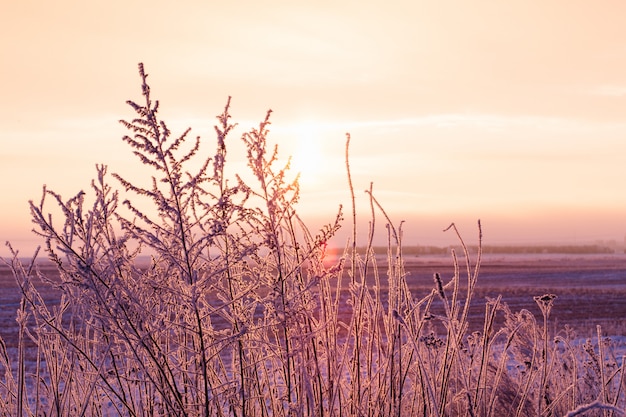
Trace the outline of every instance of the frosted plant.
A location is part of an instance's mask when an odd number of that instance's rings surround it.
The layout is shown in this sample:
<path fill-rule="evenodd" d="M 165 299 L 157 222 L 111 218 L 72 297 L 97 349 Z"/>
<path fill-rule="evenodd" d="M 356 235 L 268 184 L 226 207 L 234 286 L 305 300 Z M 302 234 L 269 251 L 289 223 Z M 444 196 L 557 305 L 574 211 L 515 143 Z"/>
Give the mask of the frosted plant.
<path fill-rule="evenodd" d="M 452 250 L 453 276 L 435 273 L 432 289 L 423 294 L 411 287 L 403 259 L 402 222 L 395 224 L 375 197 L 372 185 L 366 192 L 370 203 L 370 226 L 363 248 L 357 245 L 355 193 L 350 174 L 349 135 L 346 145 L 346 167 L 352 203 L 352 233 L 339 260 L 328 263 L 325 249 L 343 222 L 342 211 L 318 232 L 312 233 L 298 215 L 299 181 L 290 177 L 289 164 L 279 166 L 278 148 L 268 143 L 271 111 L 257 127 L 241 135 L 246 152 L 248 175 L 229 174 L 228 150 L 235 126 L 230 120 L 230 98 L 217 118 L 215 148 L 208 153 L 200 137 L 192 138 L 190 129 L 175 137 L 159 115 L 159 102 L 153 100 L 143 65 L 139 66 L 142 102 L 128 101 L 136 116 L 123 124 L 131 133 L 123 138 L 149 175 L 126 178 L 99 164 L 89 190 L 67 199 L 44 186 L 41 200 L 30 204 L 33 222 L 56 273 L 50 275 L 15 256 L 6 262 L 21 289 L 15 350 L 0 342 L 0 415 L 15 416 L 164 416 L 380 416 L 621 415 L 626 404 L 623 358 L 614 357 L 612 342 L 598 330 L 594 340 L 578 345 L 570 331 L 551 333 L 549 319 L 555 295 L 535 296 L 541 321 L 528 309 L 512 313 L 501 296 L 487 300 L 482 308 L 474 297 L 481 264 L 482 230 L 479 222 L 477 253 L 471 253 L 454 224 L 446 229 L 458 238 L 460 254 Z M 381 212 L 387 231 L 386 259 L 375 258 L 373 243 L 377 214 Z M 42 286 L 53 287 L 59 297 L 53 303 L 43 297 Z M 471 309 L 484 308 L 482 323 L 472 322 Z"/>

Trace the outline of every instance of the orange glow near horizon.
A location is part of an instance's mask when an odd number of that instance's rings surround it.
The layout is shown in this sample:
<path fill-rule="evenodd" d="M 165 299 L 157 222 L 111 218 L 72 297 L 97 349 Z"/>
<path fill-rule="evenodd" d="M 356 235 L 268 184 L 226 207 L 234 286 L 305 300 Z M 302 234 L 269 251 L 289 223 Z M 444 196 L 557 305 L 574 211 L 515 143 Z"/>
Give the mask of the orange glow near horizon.
<path fill-rule="evenodd" d="M 479 217 L 492 243 L 623 241 L 626 230 L 626 60 L 624 52 L 626 3 L 573 1 L 533 2 L 518 0 L 504 2 L 400 1 L 391 3 L 355 2 L 300 4 L 281 0 L 261 5 L 211 4 L 194 0 L 183 5 L 156 1 L 89 3 L 24 1 L 7 4 L 0 16 L 0 196 L 0 241 L 9 241 L 26 252 L 39 243 L 30 231 L 28 200 L 39 200 L 43 184 L 67 197 L 89 187 L 96 162 L 109 165 L 111 171 L 132 175 L 136 161 L 120 137 L 126 133 L 116 121 L 134 116 L 124 101 L 141 99 L 137 63 L 144 62 L 154 98 L 161 100 L 160 111 L 176 135 L 189 124 L 208 152 L 213 152 L 215 115 L 220 114 L 228 96 L 232 96 L 232 121 L 239 124 L 237 135 L 261 121 L 267 109 L 273 109 L 269 140 L 278 143 L 281 161 L 293 156 L 291 173 L 301 172 L 302 216 L 319 225 L 332 220 L 339 204 L 350 207 L 344 163 L 345 132 L 352 133 L 350 168 L 365 229 L 370 206 L 363 192 L 373 181 L 375 195 L 395 221 L 407 220 L 405 243 L 446 242 L 441 230 L 452 221 L 467 224 L 468 235 Z M 234 151 L 228 157 L 235 167 L 245 167 L 244 156 Z"/>

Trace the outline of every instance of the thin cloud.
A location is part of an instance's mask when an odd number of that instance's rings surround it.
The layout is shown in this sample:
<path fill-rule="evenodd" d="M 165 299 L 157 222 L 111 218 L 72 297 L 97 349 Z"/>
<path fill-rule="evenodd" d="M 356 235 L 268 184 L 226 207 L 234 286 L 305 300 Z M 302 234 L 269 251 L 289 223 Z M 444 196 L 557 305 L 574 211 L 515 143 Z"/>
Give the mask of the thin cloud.
<path fill-rule="evenodd" d="M 610 85 L 600 85 L 592 88 L 585 91 L 587 94 L 599 96 L 612 97 L 622 97 L 626 96 L 626 86 L 618 85 Z"/>
<path fill-rule="evenodd" d="M 461 113 L 450 113 L 448 114 L 436 114 L 397 119 L 364 121 L 354 121 L 327 123 L 320 123 L 316 128 L 320 130 L 332 130 L 342 128 L 348 131 L 360 129 L 379 128 L 433 127 L 438 128 L 465 128 L 470 127 L 484 129 L 530 128 L 539 130 L 560 131 L 578 131 L 583 130 L 587 131 L 626 129 L 626 123 L 618 122 L 600 122 L 591 120 L 568 118 L 548 117 L 532 115 L 467 114 Z"/>

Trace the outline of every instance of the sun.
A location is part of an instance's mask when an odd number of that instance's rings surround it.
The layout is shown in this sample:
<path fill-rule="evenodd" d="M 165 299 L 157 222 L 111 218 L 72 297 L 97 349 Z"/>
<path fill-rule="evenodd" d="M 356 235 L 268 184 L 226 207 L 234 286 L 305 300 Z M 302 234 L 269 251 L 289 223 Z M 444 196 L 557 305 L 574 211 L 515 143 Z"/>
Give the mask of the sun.
<path fill-rule="evenodd" d="M 325 166 L 324 159 L 321 148 L 321 131 L 319 127 L 312 123 L 300 123 L 294 130 L 295 148 L 292 157 L 292 167 L 293 171 L 300 174 L 300 185 L 314 185 L 320 182 L 322 175 L 325 170 Z"/>

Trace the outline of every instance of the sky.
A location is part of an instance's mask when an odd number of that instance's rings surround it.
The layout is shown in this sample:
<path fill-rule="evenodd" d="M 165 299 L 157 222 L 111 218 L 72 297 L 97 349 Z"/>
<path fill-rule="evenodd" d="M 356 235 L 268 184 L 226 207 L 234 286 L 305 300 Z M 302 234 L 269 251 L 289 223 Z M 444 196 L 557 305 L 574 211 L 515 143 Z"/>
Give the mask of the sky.
<path fill-rule="evenodd" d="M 189 126 L 213 149 L 215 118 L 232 95 L 231 113 L 240 134 L 261 122 L 268 108 L 273 110 L 270 140 L 278 144 L 281 155 L 292 155 L 294 168 L 302 173 L 301 214 L 314 228 L 332 220 L 340 203 L 349 210 L 350 202 L 344 162 L 346 132 L 351 133 L 350 162 L 361 228 L 358 239 L 364 239 L 370 206 L 364 192 L 373 183 L 374 194 L 395 224 L 404 221 L 404 244 L 454 244 L 454 236 L 441 230 L 454 221 L 468 242 L 477 240 L 476 220 L 481 219 L 485 244 L 582 244 L 610 239 L 623 243 L 626 235 L 626 51 L 626 2 L 562 0 L 546 1 L 313 1 L 216 2 L 202 1 L 36 1 L 3 2 L 0 21 L 0 242 L 9 241 L 25 255 L 41 242 L 32 232 L 28 201 L 40 199 L 43 184 L 67 197 L 88 188 L 97 163 L 107 163 L 110 171 L 139 176 L 137 164 L 121 137 L 126 133 L 118 121 L 134 116 L 124 101 L 141 99 L 137 63 L 144 62 L 154 97 L 161 101 L 161 114 L 176 133 Z M 244 158 L 232 153 L 234 166 Z M 384 227 L 376 239 L 386 240 Z M 1 245 L 0 256 L 9 253 Z"/>

